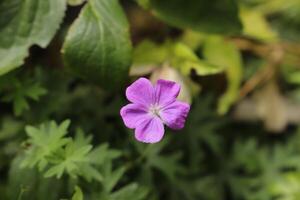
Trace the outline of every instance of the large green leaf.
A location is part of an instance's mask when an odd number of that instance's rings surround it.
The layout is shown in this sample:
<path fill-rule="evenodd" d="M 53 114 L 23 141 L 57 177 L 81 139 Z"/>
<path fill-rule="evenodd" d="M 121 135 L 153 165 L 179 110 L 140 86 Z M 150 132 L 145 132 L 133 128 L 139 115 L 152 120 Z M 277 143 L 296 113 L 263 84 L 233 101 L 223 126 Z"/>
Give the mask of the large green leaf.
<path fill-rule="evenodd" d="M 241 29 L 241 24 L 238 17 L 238 11 L 237 6 L 235 0 L 175 0 L 171 1 L 155 0 L 137 0 L 142 6 L 147 7 L 154 10 L 154 13 L 161 19 L 172 25 L 176 26 L 180 28 L 189 28 L 198 31 L 217 33 L 238 33 Z"/>
<path fill-rule="evenodd" d="M 129 26 L 123 11 L 117 0 L 89 0 L 88 2 L 82 10 L 78 19 L 74 23 L 70 29 L 62 50 L 66 63 L 74 73 L 83 78 L 97 83 L 108 88 L 119 86 L 122 81 L 126 78 L 131 60 L 131 52 L 132 48 L 129 36 Z"/>
<path fill-rule="evenodd" d="M 29 47 L 35 44 L 42 47 L 46 47 L 54 35 L 63 19 L 66 6 L 65 0 L 1 0 L 0 5 L 0 76 L 15 68 L 23 64 L 23 59 L 27 56 Z"/>

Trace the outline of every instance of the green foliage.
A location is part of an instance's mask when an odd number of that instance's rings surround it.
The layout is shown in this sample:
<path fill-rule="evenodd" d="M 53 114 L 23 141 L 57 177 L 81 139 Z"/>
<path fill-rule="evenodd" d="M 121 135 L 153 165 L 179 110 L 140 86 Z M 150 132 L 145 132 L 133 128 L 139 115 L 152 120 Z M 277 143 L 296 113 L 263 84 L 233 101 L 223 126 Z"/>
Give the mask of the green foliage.
<path fill-rule="evenodd" d="M 14 115 L 19 116 L 26 110 L 29 110 L 29 104 L 27 99 L 31 99 L 37 101 L 39 100 L 39 98 L 47 93 L 47 90 L 40 85 L 39 83 L 35 83 L 31 81 L 23 82 L 20 81 L 15 79 L 16 80 L 12 80 L 11 86 L 12 84 L 13 86 L 8 93 L 2 97 L 2 101 L 7 102 L 12 102 L 13 104 Z"/>
<path fill-rule="evenodd" d="M 148 192 L 145 188 L 139 188 L 138 185 L 133 183 L 125 186 L 117 191 L 110 195 L 109 199 L 113 200 L 117 200 L 130 199 L 142 200 L 146 199 Z"/>
<path fill-rule="evenodd" d="M 278 40 L 278 36 L 274 30 L 273 31 L 270 25 L 262 13 L 258 11 L 244 8 L 245 9 L 241 9 L 241 13 L 240 13 L 243 26 L 243 33 L 247 36 L 253 37 L 253 38 L 268 42 L 275 42 Z M 255 24 L 255 26 L 252 25 Z"/>
<path fill-rule="evenodd" d="M 286 145 L 278 144 L 273 146 L 259 145 L 257 141 L 252 138 L 247 141 L 238 141 L 235 143 L 231 157 L 231 163 L 229 163 L 229 168 L 231 172 L 231 177 L 229 182 L 233 192 L 237 198 L 250 199 L 271 199 L 275 198 L 282 199 L 297 199 L 299 194 L 298 185 L 299 187 L 299 173 L 300 167 L 299 162 L 300 156 L 299 145 L 299 131 L 293 136 L 291 137 Z"/>
<path fill-rule="evenodd" d="M 145 7 L 153 9 L 156 16 L 170 24 L 182 28 L 189 28 L 198 31 L 213 33 L 236 33 L 240 31 L 242 27 L 238 17 L 238 11 L 236 2 L 233 0 L 225 0 L 227 1 L 217 0 L 210 1 L 200 0 L 196 1 L 196 0 L 175 0 L 170 3 L 166 1 L 154 0 L 138 0 L 139 3 Z"/>
<path fill-rule="evenodd" d="M 176 68 L 180 70 L 183 74 L 187 76 L 190 74 L 191 70 L 195 70 L 198 75 L 207 75 L 214 74 L 222 72 L 224 68 L 213 65 L 202 60 L 186 45 L 180 42 L 167 42 L 163 44 L 158 45 L 150 41 L 144 41 L 137 46 L 134 51 L 134 55 L 133 66 L 132 70 L 138 70 L 135 68 L 139 68 L 147 66 L 158 66 L 167 63 Z"/>
<path fill-rule="evenodd" d="M 115 0 L 1 0 L 0 5 L 0 193 L 0 200 L 56 200 L 60 199 L 87 200 L 300 200 L 300 133 L 299 129 L 300 77 L 300 16 L 299 0 L 175 0 L 171 1 L 153 0 L 120 1 Z M 146 76 L 153 82 L 161 78 L 177 81 L 182 87 L 178 97 L 180 101 L 190 102 L 191 107 L 184 129 L 175 131 L 166 127 L 163 140 L 156 144 L 144 144 L 135 140 L 134 131 L 125 127 L 120 115 L 120 108 L 128 102 L 124 94 L 126 88 L 136 77 Z M 264 127 L 265 120 L 271 126 L 283 121 L 286 126 L 274 133 L 268 126 Z M 271 93 L 264 88 L 272 84 Z"/>
<path fill-rule="evenodd" d="M 226 73 L 228 84 L 227 89 L 224 95 L 220 98 L 218 108 L 218 113 L 222 114 L 226 113 L 231 105 L 235 102 L 237 98 L 240 85 L 242 78 L 242 63 L 240 53 L 237 48 L 232 43 L 226 42 L 223 38 L 216 36 L 211 36 L 205 41 L 203 53 L 206 59 L 213 64 L 217 65 L 222 66 L 226 69 Z"/>
<path fill-rule="evenodd" d="M 75 192 L 73 196 L 72 195 L 72 200 L 83 200 L 83 194 L 81 189 L 79 188 L 81 187 L 76 186 L 75 188 Z"/>
<path fill-rule="evenodd" d="M 65 0 L 44 1 L 34 0 L 3 0 L 0 4 L 0 61 L 1 59 L 0 68 L 0 76 L 23 64 L 23 60 L 28 54 L 28 48 L 33 45 L 38 45 L 44 48 L 48 45 L 50 41 L 55 34 L 64 16 L 66 5 Z"/>
<path fill-rule="evenodd" d="M 19 168 L 23 158 L 22 156 L 17 156 L 12 162 L 9 172 L 9 176 L 8 185 L 6 193 L 7 199 L 37 200 L 42 199 L 56 200 L 60 198 L 59 192 L 61 191 L 61 187 L 63 187 L 63 183 L 53 178 L 49 179 L 49 178 L 45 179 L 42 174 L 35 169 L 29 169 Z M 3 192 L 2 197 L 6 194 Z"/>
<path fill-rule="evenodd" d="M 68 143 L 69 139 L 64 137 L 67 133 L 67 129 L 71 121 L 67 120 L 62 123 L 58 125 L 53 121 L 45 124 L 41 124 L 38 128 L 31 126 L 26 126 L 26 132 L 29 137 L 28 144 L 30 145 L 30 149 L 26 152 L 26 156 L 22 164 L 23 167 L 33 167 L 37 165 L 40 170 L 44 169 L 48 163 L 47 157 L 51 156 L 55 152 L 60 148 Z"/>
<path fill-rule="evenodd" d="M 67 1 L 68 5 L 75 6 L 77 6 L 82 4 L 86 1 L 84 0 L 69 0 Z"/>
<path fill-rule="evenodd" d="M 140 158 L 141 162 L 145 162 L 146 167 L 147 165 L 146 171 L 142 172 L 148 175 L 152 173 L 152 171 L 150 170 L 156 169 L 158 170 L 171 181 L 173 181 L 176 179 L 177 175 L 182 174 L 184 171 L 181 165 L 178 164 L 181 157 L 181 153 L 180 152 L 176 152 L 172 154 L 164 155 L 161 154 L 161 152 L 165 146 L 170 142 L 167 139 L 162 142 L 161 143 L 146 147 L 144 145 L 136 144 L 137 149 L 141 156 Z M 142 160 L 145 159 L 144 161 Z"/>
<path fill-rule="evenodd" d="M 22 167 L 31 167 L 38 166 L 40 171 L 45 170 L 44 177 L 51 177 L 56 176 L 56 178 L 61 178 L 64 173 L 65 173 L 74 178 L 80 176 L 84 177 L 88 181 L 94 179 L 98 181 L 102 181 L 103 177 L 95 167 L 95 165 L 101 165 L 108 160 L 113 159 L 119 156 L 119 152 L 108 149 L 108 145 L 104 144 L 92 150 L 92 145 L 90 145 L 91 137 L 85 138 L 82 131 L 78 130 L 76 136 L 73 140 L 67 137 L 66 136 L 68 127 L 70 123 L 69 119 L 58 125 L 53 121 L 45 124 L 41 124 L 39 128 L 28 126 L 26 127 L 26 131 L 29 137 L 30 137 L 27 142 L 30 146 L 29 150 L 26 151 L 26 156 L 22 163 Z"/>
<path fill-rule="evenodd" d="M 19 121 L 14 120 L 13 118 L 7 117 L 2 120 L 0 132 L 0 141 L 5 141 L 5 140 L 13 138 L 23 126 L 22 127 L 22 123 Z"/>
<path fill-rule="evenodd" d="M 131 183 L 122 187 L 119 189 L 114 191 L 113 189 L 115 188 L 117 184 L 124 175 L 125 171 L 125 167 L 121 167 L 115 170 L 112 169 L 112 165 L 109 163 L 105 163 L 102 172 L 103 170 L 103 183 L 102 181 L 103 190 L 99 193 L 95 193 L 92 198 L 93 199 L 97 199 L 97 197 L 100 197 L 100 199 L 117 200 L 128 199 L 134 199 L 141 200 L 145 199 L 148 193 L 148 191 L 146 188 L 138 186 L 136 183 Z"/>
<path fill-rule="evenodd" d="M 87 80 L 95 82 L 107 88 L 115 88 L 125 81 L 123 80 L 126 78 L 131 59 L 131 43 L 129 39 L 129 26 L 122 9 L 117 0 L 105 1 L 107 0 L 90 0 L 83 8 L 78 18 L 71 27 L 66 38 L 62 51 L 67 65 L 68 65 L 75 74 Z M 111 84 L 106 84 L 108 80 Z"/>
<path fill-rule="evenodd" d="M 299 173 L 291 173 L 285 175 L 280 182 L 275 182 L 277 183 L 272 184 L 271 190 L 273 194 L 278 197 L 279 200 L 292 200 L 300 198 L 300 195 L 299 190 L 300 186 Z"/>

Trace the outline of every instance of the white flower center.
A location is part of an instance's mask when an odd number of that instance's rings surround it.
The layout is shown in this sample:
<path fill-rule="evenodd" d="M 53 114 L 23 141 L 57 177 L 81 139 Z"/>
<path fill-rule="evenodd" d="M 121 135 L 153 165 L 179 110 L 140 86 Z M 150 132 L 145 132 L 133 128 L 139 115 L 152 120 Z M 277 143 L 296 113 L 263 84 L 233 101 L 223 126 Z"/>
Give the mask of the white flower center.
<path fill-rule="evenodd" d="M 150 105 L 149 109 L 149 113 L 155 116 L 160 117 L 160 110 L 161 110 L 160 106 L 156 104 L 151 104 L 153 105 Z"/>

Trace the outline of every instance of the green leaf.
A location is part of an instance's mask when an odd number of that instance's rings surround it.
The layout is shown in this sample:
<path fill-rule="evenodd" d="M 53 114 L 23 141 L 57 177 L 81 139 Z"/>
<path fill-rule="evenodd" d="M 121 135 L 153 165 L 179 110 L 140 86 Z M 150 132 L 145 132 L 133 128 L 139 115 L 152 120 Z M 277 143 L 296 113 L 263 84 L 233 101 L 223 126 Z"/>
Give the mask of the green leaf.
<path fill-rule="evenodd" d="M 53 178 L 49 178 L 45 179 L 36 169 L 20 168 L 23 159 L 23 155 L 17 155 L 13 160 L 10 165 L 9 174 L 8 172 L 7 193 L 8 197 L 4 199 L 14 199 L 29 200 L 38 199 L 57 200 L 59 199 L 60 193 L 66 187 L 64 183 L 58 180 Z M 1 194 L 1 199 L 3 196 L 5 194 Z"/>
<path fill-rule="evenodd" d="M 248 9 L 241 9 L 241 10 L 240 14 L 243 25 L 243 33 L 248 36 L 264 41 L 269 42 L 276 42 L 278 39 L 277 33 L 272 30 L 270 25 L 266 19 L 263 14 L 257 11 Z M 255 24 L 255 26 L 252 25 Z"/>
<path fill-rule="evenodd" d="M 282 180 L 274 183 L 271 185 L 271 189 L 270 189 L 273 194 L 279 198 L 276 199 L 281 200 L 296 200 L 300 198 L 300 190 L 299 192 L 300 184 L 300 176 L 299 172 L 297 173 L 289 173 L 283 176 Z"/>
<path fill-rule="evenodd" d="M 75 192 L 73 196 L 72 195 L 72 200 L 83 200 L 84 198 L 83 199 L 83 194 L 81 188 L 77 186 L 75 188 Z"/>
<path fill-rule="evenodd" d="M 16 81 L 13 84 L 14 86 L 12 90 L 2 98 L 3 101 L 8 102 L 13 102 L 13 104 L 14 114 L 17 116 L 21 115 L 23 111 L 28 110 L 29 108 L 28 98 L 37 101 L 39 100 L 39 98 L 47 93 L 47 90 L 40 85 L 39 83 L 35 83 L 31 81 L 28 81 L 23 83 L 18 80 L 14 80 Z"/>
<path fill-rule="evenodd" d="M 162 64 L 169 56 L 169 48 L 170 44 L 171 43 L 167 42 L 161 45 L 155 43 L 149 40 L 144 40 L 135 47 L 133 54 L 134 59 L 133 66 L 145 65 L 158 64 Z"/>
<path fill-rule="evenodd" d="M 26 132 L 29 137 L 28 143 L 32 146 L 26 151 L 26 156 L 22 163 L 22 167 L 32 167 L 38 165 L 39 169 L 41 170 L 45 168 L 48 162 L 46 158 L 63 146 L 70 140 L 64 136 L 67 134 L 67 129 L 70 123 L 70 120 L 66 120 L 59 125 L 52 121 L 48 123 L 42 124 L 37 128 L 30 126 L 26 126 Z"/>
<path fill-rule="evenodd" d="M 242 71 L 243 73 L 242 65 L 241 56 L 239 51 L 235 45 L 227 41 L 223 38 L 219 36 L 209 36 L 205 41 L 203 53 L 206 60 L 210 63 L 215 65 L 224 67 L 227 78 L 228 83 L 227 84 L 227 89 L 224 95 L 220 99 L 218 105 L 218 112 L 221 114 L 225 114 L 233 103 L 235 102 L 238 96 L 239 89 L 242 78 Z"/>
<path fill-rule="evenodd" d="M 82 10 L 79 16 L 71 27 L 66 38 L 62 51 L 63 52 L 65 61 L 72 71 L 80 77 L 99 84 L 107 88 L 113 88 L 120 87 L 127 76 L 129 67 L 131 60 L 131 44 L 129 36 L 129 26 L 123 11 L 117 0 L 89 0 Z"/>
<path fill-rule="evenodd" d="M 73 6 L 77 6 L 82 4 L 87 0 L 67 0 L 68 4 L 68 5 Z"/>
<path fill-rule="evenodd" d="M 125 167 L 121 167 L 115 170 L 112 169 L 112 166 L 110 162 L 106 163 L 105 162 L 103 176 L 104 177 L 103 182 L 103 186 L 106 193 L 110 193 L 116 185 L 118 182 L 123 176 L 125 172 Z"/>
<path fill-rule="evenodd" d="M 139 76 L 147 74 L 151 72 L 160 65 L 164 63 L 169 56 L 169 43 L 165 43 L 161 45 L 155 43 L 149 40 L 144 40 L 135 47 L 133 53 L 133 63 L 130 69 L 130 75 L 135 75 Z"/>
<path fill-rule="evenodd" d="M 83 138 L 82 132 L 78 132 L 74 141 L 73 140 L 69 141 L 65 147 L 58 152 L 52 156 L 52 160 L 49 159 L 49 163 L 51 160 L 53 165 L 45 172 L 45 177 L 50 177 L 55 176 L 59 179 L 65 173 L 69 174 L 72 177 L 82 176 L 88 181 L 94 179 L 98 181 L 102 181 L 103 177 L 100 173 L 96 166 L 100 166 L 104 164 L 104 162 L 111 162 L 115 157 L 109 155 L 114 151 L 108 149 L 108 145 L 105 144 L 100 146 L 94 150 L 92 150 L 92 146 L 89 144 L 90 140 L 90 137 Z"/>
<path fill-rule="evenodd" d="M 93 151 L 88 155 L 90 162 L 97 165 L 101 165 L 105 162 L 109 162 L 114 159 L 119 157 L 121 155 L 120 151 L 111 149 L 110 150 L 108 144 L 103 144 L 93 149 Z M 102 156 L 99 156 L 100 155 Z"/>
<path fill-rule="evenodd" d="M 46 177 L 50 177 L 55 176 L 60 179 L 64 172 L 67 172 L 70 176 L 75 177 L 79 174 L 81 173 L 79 164 L 86 164 L 88 161 L 87 154 L 91 151 L 92 147 L 93 146 L 89 145 L 78 146 L 72 141 L 70 141 L 66 146 L 61 154 L 61 159 L 55 161 L 55 164 L 46 171 L 45 176 Z"/>
<path fill-rule="evenodd" d="M 191 70 L 195 70 L 196 74 L 199 75 L 209 75 L 218 73 L 223 72 L 224 68 L 221 64 L 220 66 L 211 64 L 205 61 L 199 59 L 197 55 L 186 45 L 182 43 L 175 43 L 174 46 L 173 51 L 174 55 L 171 60 L 171 65 L 177 68 L 185 75 L 189 75 L 191 71 Z"/>
<path fill-rule="evenodd" d="M 182 152 L 176 152 L 171 154 L 163 155 L 161 153 L 166 145 L 169 143 L 169 139 L 164 139 L 163 141 L 159 143 L 153 144 L 144 148 L 145 146 L 144 145 L 136 144 L 136 149 L 140 152 L 142 156 L 146 158 L 146 163 L 145 165 L 158 170 L 163 174 L 171 181 L 175 181 L 177 176 L 177 175 L 181 174 L 185 171 L 180 163 L 180 160 L 182 156 Z"/>
<path fill-rule="evenodd" d="M 2 0 L 0 3 L 0 76 L 23 64 L 23 60 L 28 54 L 28 48 L 35 44 L 45 48 L 55 34 L 59 26 L 63 19 L 66 6 L 65 0 L 53 0 L 49 1 L 39 0 Z"/>
<path fill-rule="evenodd" d="M 66 120 L 58 126 L 55 122 L 45 123 L 38 128 L 27 126 L 26 131 L 29 137 L 30 137 L 27 142 L 30 146 L 26 152 L 25 157 L 22 163 L 21 167 L 32 167 L 37 165 L 40 170 L 45 170 L 44 176 L 47 178 L 54 176 L 59 179 L 65 174 L 66 174 L 73 178 L 80 176 L 84 178 L 89 182 L 94 179 L 100 182 L 103 181 L 103 176 L 100 172 L 99 168 L 105 164 L 110 164 L 112 160 L 120 156 L 120 152 L 112 149 L 108 149 L 108 144 L 103 144 L 93 150 L 90 144 L 91 140 L 91 136 L 84 136 L 83 130 L 77 129 L 77 131 L 74 140 L 66 137 L 68 127 L 70 122 L 69 120 Z M 108 185 L 113 185 L 116 178 L 112 175 L 109 181 Z"/>
<path fill-rule="evenodd" d="M 300 85 L 300 73 L 299 69 L 295 66 L 287 65 L 283 65 L 281 68 L 284 79 L 285 77 L 285 81 L 286 81 L 290 84 Z"/>
<path fill-rule="evenodd" d="M 205 61 L 200 59 L 190 47 L 183 43 L 179 42 L 168 41 L 164 43 L 159 45 L 152 42 L 148 40 L 145 40 L 137 46 L 134 50 L 134 60 L 133 65 L 131 69 L 132 74 L 142 75 L 138 72 L 145 72 L 144 68 L 148 66 L 152 66 L 156 67 L 162 65 L 163 63 L 167 63 L 171 66 L 178 69 L 183 74 L 187 76 L 190 74 L 191 70 L 195 70 L 198 75 L 207 75 L 219 73 L 224 70 L 224 66 L 213 65 Z"/>
<path fill-rule="evenodd" d="M 14 119 L 7 117 L 6 117 L 2 119 L 2 122 L 0 132 L 0 141 L 4 141 L 5 140 L 13 137 L 20 131 L 23 126 L 22 122 L 14 120 Z"/>
<path fill-rule="evenodd" d="M 161 155 L 156 155 L 150 158 L 148 161 L 151 166 L 159 170 L 164 174 L 172 181 L 176 180 L 177 175 L 181 174 L 184 172 L 184 168 L 179 164 L 180 159 L 182 158 L 182 154 L 181 152 L 177 152 L 170 155 L 163 156 Z"/>
<path fill-rule="evenodd" d="M 146 197 L 148 193 L 148 191 L 146 188 L 140 187 L 136 183 L 132 183 L 132 184 L 127 185 L 118 190 L 110 195 L 110 198 L 113 200 L 123 200 L 128 199 L 128 200 L 132 199 L 137 200 L 144 200 Z"/>
<path fill-rule="evenodd" d="M 137 0 L 141 5 L 147 8 L 153 9 L 155 15 L 164 21 L 170 24 L 180 28 L 189 28 L 196 31 L 215 33 L 238 33 L 242 27 L 238 17 L 238 10 L 237 5 L 235 0 L 213 0 L 209 1 L 205 0 L 173 0 L 172 2 L 159 0 Z"/>

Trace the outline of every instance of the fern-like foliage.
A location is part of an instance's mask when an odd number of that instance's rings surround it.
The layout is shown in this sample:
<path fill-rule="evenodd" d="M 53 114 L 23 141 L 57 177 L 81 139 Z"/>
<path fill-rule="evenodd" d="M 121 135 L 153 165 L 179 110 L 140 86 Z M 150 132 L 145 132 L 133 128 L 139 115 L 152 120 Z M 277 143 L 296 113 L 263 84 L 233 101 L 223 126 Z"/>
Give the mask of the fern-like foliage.
<path fill-rule="evenodd" d="M 12 87 L 8 91 L 2 98 L 2 101 L 7 102 L 12 102 L 13 106 L 14 114 L 17 116 L 21 115 L 23 111 L 27 110 L 30 108 L 28 100 L 30 99 L 36 101 L 38 101 L 40 97 L 46 94 L 47 94 L 47 90 L 38 83 L 31 81 L 23 81 L 23 82 L 18 79 L 12 79 Z"/>
<path fill-rule="evenodd" d="M 88 181 L 94 179 L 98 181 L 102 181 L 103 177 L 97 169 L 97 166 L 101 166 L 105 162 L 113 159 L 119 157 L 120 153 L 117 151 L 109 149 L 107 144 L 103 144 L 93 149 L 93 147 L 90 143 L 91 141 L 91 137 L 84 137 L 84 133 L 80 130 L 78 130 L 74 139 L 67 137 L 67 130 L 70 124 L 70 120 L 66 120 L 60 124 L 53 121 L 39 125 L 39 127 L 27 126 L 26 131 L 29 137 L 26 143 L 30 146 L 25 153 L 25 157 L 22 163 L 23 167 L 31 167 L 37 166 L 39 170 L 44 172 L 44 177 L 52 177 L 61 178 L 63 174 L 68 174 L 71 178 L 76 178 L 79 176 L 84 178 Z"/>
<path fill-rule="evenodd" d="M 30 146 L 26 152 L 26 156 L 22 164 L 23 167 L 33 167 L 37 165 L 40 170 L 44 170 L 49 162 L 48 158 L 69 142 L 71 138 L 66 138 L 65 136 L 67 133 L 67 129 L 71 121 L 67 120 L 58 125 L 56 122 L 52 121 L 48 123 L 41 124 L 39 127 L 29 126 L 26 127 L 26 132 L 29 137 L 27 142 Z"/>

